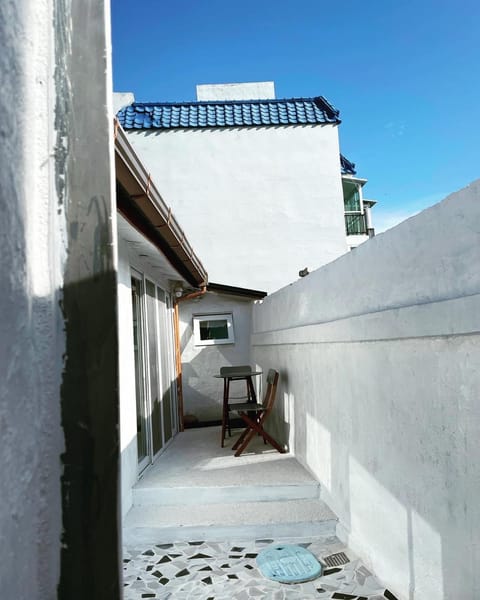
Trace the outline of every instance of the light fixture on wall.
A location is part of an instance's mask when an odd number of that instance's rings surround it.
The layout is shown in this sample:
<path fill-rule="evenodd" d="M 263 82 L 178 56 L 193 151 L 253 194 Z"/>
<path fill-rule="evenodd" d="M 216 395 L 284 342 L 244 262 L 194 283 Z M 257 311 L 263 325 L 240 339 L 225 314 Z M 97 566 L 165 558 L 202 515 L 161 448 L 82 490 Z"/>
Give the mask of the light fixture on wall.
<path fill-rule="evenodd" d="M 180 285 L 179 285 L 174 288 L 174 292 L 176 297 L 179 298 L 182 296 L 183 292 L 183 287 Z"/>

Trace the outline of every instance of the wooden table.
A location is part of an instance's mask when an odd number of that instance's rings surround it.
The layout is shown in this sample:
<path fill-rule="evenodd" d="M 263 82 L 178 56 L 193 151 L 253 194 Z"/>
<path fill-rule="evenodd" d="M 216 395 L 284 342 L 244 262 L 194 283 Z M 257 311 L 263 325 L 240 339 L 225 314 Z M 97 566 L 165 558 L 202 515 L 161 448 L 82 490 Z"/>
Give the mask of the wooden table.
<path fill-rule="evenodd" d="M 215 378 L 220 378 L 224 380 L 223 399 L 222 423 L 221 446 L 223 449 L 226 430 L 228 426 L 229 437 L 231 435 L 231 431 L 229 415 L 229 400 L 230 382 L 235 381 L 242 380 L 246 381 L 248 402 L 256 403 L 257 399 L 255 389 L 252 378 L 254 376 L 261 375 L 262 371 L 243 370 L 239 367 L 223 367 L 220 374 L 214 375 Z"/>

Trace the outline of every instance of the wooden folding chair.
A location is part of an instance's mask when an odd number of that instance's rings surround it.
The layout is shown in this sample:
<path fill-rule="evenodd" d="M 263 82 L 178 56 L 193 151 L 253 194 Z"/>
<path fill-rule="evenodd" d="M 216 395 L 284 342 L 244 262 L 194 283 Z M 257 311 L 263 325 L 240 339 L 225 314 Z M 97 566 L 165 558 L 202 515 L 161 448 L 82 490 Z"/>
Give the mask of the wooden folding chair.
<path fill-rule="evenodd" d="M 284 453 L 285 449 L 278 444 L 264 429 L 263 424 L 271 412 L 275 401 L 277 386 L 279 377 L 279 373 L 273 369 L 270 369 L 267 376 L 267 387 L 264 399 L 263 404 L 255 403 L 244 403 L 231 406 L 231 410 L 236 411 L 246 424 L 246 428 L 232 447 L 236 451 L 234 456 L 238 457 L 245 450 L 256 433 L 263 437 L 265 443 L 268 442 L 280 453 Z"/>

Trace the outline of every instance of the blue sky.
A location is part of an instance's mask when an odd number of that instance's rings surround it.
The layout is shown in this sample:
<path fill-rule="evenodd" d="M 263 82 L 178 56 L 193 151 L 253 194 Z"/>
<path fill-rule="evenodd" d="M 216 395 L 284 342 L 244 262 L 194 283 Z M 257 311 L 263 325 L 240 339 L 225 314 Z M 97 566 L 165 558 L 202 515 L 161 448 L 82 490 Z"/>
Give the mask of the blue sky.
<path fill-rule="evenodd" d="M 430 205 L 479 177 L 480 139 L 480 3 L 475 0 L 407 0 L 402 2 L 387 0 L 346 0 L 341 3 L 307 0 L 300 3 L 281 0 L 245 0 L 238 2 L 211 0 L 136 0 L 112 0 L 114 91 L 133 91 L 138 101 L 178 101 L 195 99 L 195 84 L 275 80 L 277 98 L 324 95 L 341 112 L 340 141 L 342 152 L 357 165 L 358 175 L 369 179 L 364 196 L 379 201 L 373 216 L 377 229 L 382 230 Z"/>

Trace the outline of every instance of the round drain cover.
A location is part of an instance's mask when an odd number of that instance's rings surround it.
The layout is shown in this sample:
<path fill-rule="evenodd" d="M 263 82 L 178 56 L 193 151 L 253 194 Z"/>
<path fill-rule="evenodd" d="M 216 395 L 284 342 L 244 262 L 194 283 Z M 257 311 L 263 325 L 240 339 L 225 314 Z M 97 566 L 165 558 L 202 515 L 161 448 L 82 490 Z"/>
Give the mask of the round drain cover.
<path fill-rule="evenodd" d="M 312 580 L 320 576 L 322 572 L 322 566 L 316 558 L 311 552 L 300 546 L 292 545 L 274 545 L 262 550 L 257 557 L 257 565 L 263 576 L 274 581 L 282 583 L 299 583 Z"/>

